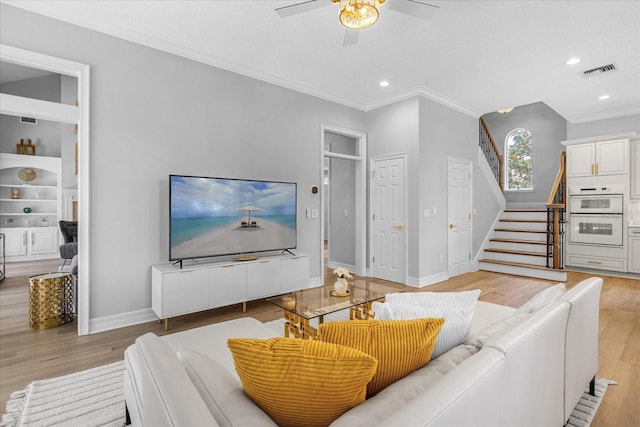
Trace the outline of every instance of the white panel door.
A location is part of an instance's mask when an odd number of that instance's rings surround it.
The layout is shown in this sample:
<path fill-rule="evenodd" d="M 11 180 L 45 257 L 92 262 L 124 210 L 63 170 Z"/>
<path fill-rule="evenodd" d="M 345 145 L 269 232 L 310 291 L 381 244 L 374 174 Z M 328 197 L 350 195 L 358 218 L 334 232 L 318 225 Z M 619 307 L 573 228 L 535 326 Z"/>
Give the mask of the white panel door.
<path fill-rule="evenodd" d="M 455 276 L 466 273 L 470 271 L 471 244 L 471 163 L 449 159 L 448 166 L 448 269 L 449 278 Z"/>
<path fill-rule="evenodd" d="M 405 283 L 405 231 L 404 221 L 405 217 L 404 164 L 404 157 L 372 161 L 371 192 L 371 222 L 372 232 L 371 259 L 371 276 L 400 283 Z"/>

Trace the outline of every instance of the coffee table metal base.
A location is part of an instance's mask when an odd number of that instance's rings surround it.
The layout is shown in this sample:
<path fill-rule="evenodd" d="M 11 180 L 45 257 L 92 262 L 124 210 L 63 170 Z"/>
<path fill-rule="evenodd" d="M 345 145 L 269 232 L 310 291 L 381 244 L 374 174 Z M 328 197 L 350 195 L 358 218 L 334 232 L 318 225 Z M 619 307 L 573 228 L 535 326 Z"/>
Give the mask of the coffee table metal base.
<path fill-rule="evenodd" d="M 305 318 L 285 309 L 284 314 L 285 323 L 284 326 L 284 336 L 288 337 L 292 336 L 296 338 L 307 339 L 318 339 L 320 325 L 324 324 L 324 315 L 318 316 L 318 328 L 311 326 L 310 319 Z M 372 317 L 371 313 L 372 307 L 372 302 L 367 302 L 349 308 L 349 320 L 366 320 Z"/>

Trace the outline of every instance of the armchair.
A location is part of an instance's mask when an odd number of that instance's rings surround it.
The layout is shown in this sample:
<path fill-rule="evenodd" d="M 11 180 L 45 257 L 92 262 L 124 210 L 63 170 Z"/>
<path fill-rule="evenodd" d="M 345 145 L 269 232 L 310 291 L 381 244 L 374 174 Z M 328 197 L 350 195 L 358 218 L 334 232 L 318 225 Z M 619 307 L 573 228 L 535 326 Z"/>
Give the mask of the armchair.
<path fill-rule="evenodd" d="M 77 244 L 77 221 L 69 221 L 59 220 L 59 226 L 65 242 L 64 244 L 60 245 L 60 257 L 64 260 L 63 267 L 65 266 L 67 261 L 72 260 L 78 251 Z"/>

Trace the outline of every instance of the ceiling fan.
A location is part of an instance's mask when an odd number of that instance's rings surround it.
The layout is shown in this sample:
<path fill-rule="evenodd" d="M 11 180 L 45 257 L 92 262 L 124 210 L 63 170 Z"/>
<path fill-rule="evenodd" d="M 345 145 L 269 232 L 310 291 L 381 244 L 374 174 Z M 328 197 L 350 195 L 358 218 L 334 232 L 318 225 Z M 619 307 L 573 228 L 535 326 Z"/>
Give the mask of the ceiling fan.
<path fill-rule="evenodd" d="M 281 17 L 287 17 L 326 6 L 331 2 L 339 5 L 339 20 L 346 29 L 343 46 L 351 46 L 357 44 L 359 34 L 358 30 L 369 27 L 376 23 L 380 14 L 380 6 L 384 3 L 386 8 L 414 17 L 425 20 L 430 19 L 435 13 L 440 6 L 433 5 L 416 0 L 309 0 L 278 8 L 274 11 Z"/>

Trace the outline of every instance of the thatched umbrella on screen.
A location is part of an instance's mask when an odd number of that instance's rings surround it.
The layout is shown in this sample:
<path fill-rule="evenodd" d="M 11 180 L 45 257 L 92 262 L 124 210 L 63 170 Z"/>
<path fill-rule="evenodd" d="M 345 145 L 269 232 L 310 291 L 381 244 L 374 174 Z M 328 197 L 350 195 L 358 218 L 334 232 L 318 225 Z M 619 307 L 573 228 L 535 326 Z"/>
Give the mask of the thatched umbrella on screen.
<path fill-rule="evenodd" d="M 235 211 L 240 211 L 249 213 L 248 214 L 248 225 L 250 228 L 251 224 L 251 212 L 259 212 L 263 210 L 251 204 L 245 206 L 235 209 Z"/>

